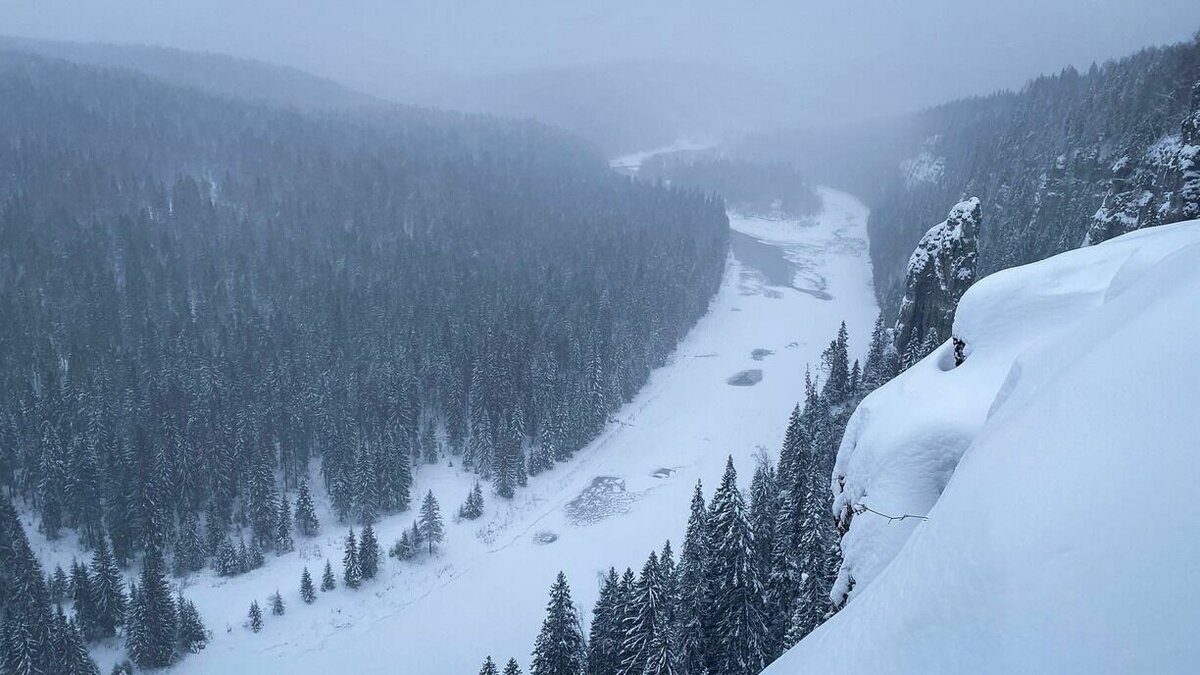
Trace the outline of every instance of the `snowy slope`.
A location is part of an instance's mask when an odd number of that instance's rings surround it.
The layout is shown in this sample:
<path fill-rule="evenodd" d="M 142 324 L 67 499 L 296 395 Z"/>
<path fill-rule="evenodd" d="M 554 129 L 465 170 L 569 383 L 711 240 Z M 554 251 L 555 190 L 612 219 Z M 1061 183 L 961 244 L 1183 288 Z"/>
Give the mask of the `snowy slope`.
<path fill-rule="evenodd" d="M 889 521 L 873 513 L 856 514 L 844 540 L 846 561 L 840 589 L 850 575 L 855 583 L 847 607 L 772 666 L 767 673 L 1192 673 L 1200 662 L 1200 586 L 1195 580 L 1200 552 L 1200 518 L 1196 518 L 1196 486 L 1200 480 L 1200 419 L 1196 415 L 1200 391 L 1200 220 L 1138 232 L 985 278 L 962 297 L 954 332 L 967 343 L 967 362 L 955 369 L 948 344 L 866 399 L 855 413 L 839 453 L 833 482 L 839 511 L 862 504 L 886 514 L 927 514 L 928 520 Z"/>
<path fill-rule="evenodd" d="M 733 228 L 787 261 L 796 276 L 793 284 L 774 285 L 736 250 L 729 257 L 723 283 L 707 315 L 691 331 L 675 355 L 613 419 L 603 434 L 571 461 L 537 477 L 508 504 L 488 496 L 483 519 L 449 524 L 441 552 L 408 563 L 385 558 L 381 577 L 353 592 L 341 587 L 340 559 L 347 527 L 337 527 L 326 505 L 321 505 L 322 534 L 313 540 L 297 539 L 298 551 L 270 560 L 265 568 L 234 578 L 217 578 L 208 571 L 185 580 L 185 595 L 194 600 L 215 637 L 211 645 L 172 669 L 172 673 L 476 673 L 485 654 L 526 662 L 544 612 L 546 593 L 559 568 L 566 572 L 576 601 L 589 611 L 596 598 L 598 575 L 610 565 L 640 566 L 648 552 L 684 532 L 691 491 L 698 478 L 715 488 L 727 455 L 732 453 L 747 483 L 759 448 L 776 453 L 790 409 L 802 394 L 804 373 L 846 319 L 856 353 L 861 353 L 876 312 L 865 245 L 866 208 L 850 196 L 826 190 L 824 214 L 807 223 L 731 217 Z M 475 478 L 454 466 L 420 467 L 413 492 L 415 502 L 432 489 L 449 518 L 466 495 Z M 340 586 L 306 607 L 296 590 L 304 566 L 318 579 L 326 558 L 332 560 Z M 278 587 L 288 607 L 284 617 L 267 616 L 263 632 L 254 635 L 243 626 L 250 601 L 264 602 Z M 382 546 L 388 547 L 416 516 L 411 512 L 385 518 L 375 526 Z M 69 561 L 75 549 L 67 541 L 45 542 L 29 527 L 44 562 Z M 747 370 L 761 370 L 762 380 L 752 386 L 732 386 L 726 381 Z M 116 651 L 97 653 L 106 672 Z M 830 299 L 821 299 L 809 292 L 816 283 Z M 321 484 L 314 466 L 313 485 Z"/>

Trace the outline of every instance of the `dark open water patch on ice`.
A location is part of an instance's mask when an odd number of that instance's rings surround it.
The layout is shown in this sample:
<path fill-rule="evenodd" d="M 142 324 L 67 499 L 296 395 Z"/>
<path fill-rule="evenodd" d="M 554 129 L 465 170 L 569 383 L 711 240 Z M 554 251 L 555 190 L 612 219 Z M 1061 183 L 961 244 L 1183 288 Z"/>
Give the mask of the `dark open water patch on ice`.
<path fill-rule="evenodd" d="M 732 386 L 739 386 L 743 387 L 754 386 L 763 380 L 763 371 L 760 369 L 751 369 L 742 371 L 728 378 L 726 383 Z"/>
<path fill-rule="evenodd" d="M 769 286 L 791 287 L 795 266 L 787 260 L 780 249 L 741 232 L 730 231 L 730 244 L 733 254 L 741 263 L 758 271 L 765 279 Z"/>
<path fill-rule="evenodd" d="M 786 258 L 780 248 L 740 232 L 730 231 L 730 246 L 735 258 L 744 265 L 759 273 L 765 279 L 767 286 L 791 288 L 821 300 L 832 300 L 833 296 L 825 291 L 825 279 L 819 275 L 808 274 L 813 277 L 806 287 L 796 286 L 795 279 L 800 267 Z M 767 290 L 762 293 L 770 297 L 779 297 L 777 292 Z"/>

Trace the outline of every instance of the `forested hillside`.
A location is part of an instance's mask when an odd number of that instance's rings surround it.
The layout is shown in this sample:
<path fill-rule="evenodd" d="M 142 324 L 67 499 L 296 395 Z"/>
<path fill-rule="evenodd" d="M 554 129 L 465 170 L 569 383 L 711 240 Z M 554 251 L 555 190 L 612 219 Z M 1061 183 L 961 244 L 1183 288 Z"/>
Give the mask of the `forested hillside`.
<path fill-rule="evenodd" d="M 400 108 L 322 118 L 214 97 L 143 78 L 6 51 L 0 56 L 0 331 L 0 482 L 19 505 L 35 510 L 43 533 L 52 539 L 75 529 L 87 548 L 108 540 L 121 565 L 143 551 L 166 554 L 178 572 L 198 569 L 241 530 L 252 549 L 271 549 L 292 526 L 278 517 L 316 457 L 334 507 L 345 521 L 366 521 L 409 506 L 412 474 L 422 462 L 451 461 L 471 466 L 507 497 L 532 474 L 571 457 L 641 385 L 703 311 L 719 283 L 726 254 L 727 222 L 721 203 L 694 193 L 658 188 L 614 175 L 592 148 L 536 125 Z"/>
<path fill-rule="evenodd" d="M 980 276 L 1008 267 L 1038 260 L 1082 244 L 1100 207 L 1109 205 L 1114 220 L 1126 214 L 1135 224 L 1112 232 L 1181 219 L 1177 204 L 1181 122 L 1192 106 L 1192 86 L 1200 77 L 1200 38 L 1172 46 L 1147 49 L 1128 57 L 1080 72 L 1069 68 L 1056 75 L 1037 78 L 1020 90 L 953 102 L 900 119 L 889 119 L 832 131 L 777 134 L 750 139 L 737 145 L 738 155 L 795 160 L 807 176 L 853 191 L 869 203 L 872 210 L 869 225 L 876 286 L 882 306 L 895 313 L 903 290 L 905 263 L 924 231 L 958 201 L 970 196 L 980 197 L 983 218 L 979 239 Z"/>

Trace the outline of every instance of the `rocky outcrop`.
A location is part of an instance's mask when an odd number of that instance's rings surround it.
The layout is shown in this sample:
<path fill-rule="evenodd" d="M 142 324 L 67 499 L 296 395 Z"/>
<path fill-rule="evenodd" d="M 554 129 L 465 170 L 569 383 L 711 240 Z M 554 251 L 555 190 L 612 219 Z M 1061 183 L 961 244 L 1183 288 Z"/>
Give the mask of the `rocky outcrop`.
<path fill-rule="evenodd" d="M 902 357 L 902 367 L 906 367 L 922 357 L 950 336 L 955 309 L 961 296 L 976 279 L 978 234 L 981 218 L 980 199 L 973 197 L 954 205 L 945 221 L 928 230 L 916 247 L 907 266 L 905 294 L 900 308 L 894 333 L 896 349 Z"/>
<path fill-rule="evenodd" d="M 1104 200 L 1094 215 L 1082 245 L 1093 245 L 1135 230 L 1200 217 L 1200 81 L 1193 86 L 1190 113 L 1183 118 L 1179 133 L 1165 136 L 1143 153 L 1128 152 L 1113 163 Z"/>

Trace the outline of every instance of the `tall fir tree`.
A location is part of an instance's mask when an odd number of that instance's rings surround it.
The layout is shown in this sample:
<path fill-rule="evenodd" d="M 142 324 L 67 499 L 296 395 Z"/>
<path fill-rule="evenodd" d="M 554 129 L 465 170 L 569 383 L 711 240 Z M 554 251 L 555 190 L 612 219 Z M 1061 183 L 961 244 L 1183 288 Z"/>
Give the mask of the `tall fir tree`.
<path fill-rule="evenodd" d="M 698 480 L 693 493 L 687 528 L 678 566 L 679 602 L 677 636 L 677 650 L 680 673 L 704 673 L 707 666 L 710 651 L 706 628 L 709 622 L 708 573 L 709 541 L 707 525 L 707 512 L 701 484 Z"/>
<path fill-rule="evenodd" d="M 260 607 L 256 600 L 251 603 L 248 613 L 247 625 L 253 633 L 259 633 L 263 627 L 263 615 Z"/>
<path fill-rule="evenodd" d="M 201 536 L 198 516 L 193 512 L 189 511 L 183 518 L 176 536 L 174 551 L 173 571 L 176 576 L 183 576 L 192 572 L 198 571 L 204 567 L 205 559 L 205 546 Z"/>
<path fill-rule="evenodd" d="M 312 579 L 307 567 L 305 567 L 302 572 L 299 590 L 300 596 L 305 604 L 312 604 L 316 598 L 316 593 Z"/>
<path fill-rule="evenodd" d="M 129 630 L 126 637 L 129 654 L 135 663 L 144 668 L 160 668 L 168 666 L 174 661 L 177 623 L 177 609 L 166 577 L 161 552 L 152 549 L 145 555 L 136 599 L 132 607 Z"/>
<path fill-rule="evenodd" d="M 100 636 L 98 612 L 96 606 L 96 590 L 92 579 L 86 566 L 76 561 L 72 563 L 72 573 L 69 585 L 74 609 L 75 619 L 87 641 Z"/>
<path fill-rule="evenodd" d="M 307 478 L 301 482 L 297 497 L 294 517 L 297 531 L 304 537 L 311 537 L 316 535 L 320 529 Z"/>
<path fill-rule="evenodd" d="M 373 579 L 378 574 L 380 557 L 380 547 L 371 524 L 367 523 L 364 527 L 361 534 L 358 557 L 362 575 L 362 579 Z"/>
<path fill-rule="evenodd" d="M 507 663 L 503 671 L 502 675 L 522 675 L 522 671 L 518 663 L 515 658 L 510 658 Z"/>
<path fill-rule="evenodd" d="M 499 675 L 497 668 L 491 656 L 489 654 L 483 663 L 479 672 L 479 675 Z"/>
<path fill-rule="evenodd" d="M 294 547 L 292 532 L 293 521 L 289 503 L 286 494 L 280 493 L 279 510 L 276 522 L 276 530 L 274 542 L 274 547 L 277 554 L 280 554 L 292 551 Z"/>
<path fill-rule="evenodd" d="M 98 637 L 115 637 L 117 627 L 124 624 L 127 601 L 120 571 L 112 555 L 105 537 L 101 535 L 97 539 L 97 544 L 91 565 L 91 574 L 96 622 L 94 626 Z"/>
<path fill-rule="evenodd" d="M 641 673 L 657 675 L 668 675 L 678 671 L 670 620 L 670 599 L 666 592 L 659 559 L 655 552 L 651 552 L 634 587 L 632 602 L 632 611 L 628 612 L 622 651 L 623 659 L 619 673 Z"/>
<path fill-rule="evenodd" d="M 598 598 L 594 606 L 589 634 L 586 673 L 590 675 L 615 675 L 620 665 L 621 646 L 624 638 L 624 631 L 620 621 L 622 617 L 622 609 L 619 605 L 620 581 L 615 569 L 611 567 L 602 582 Z"/>
<path fill-rule="evenodd" d="M 210 636 L 194 603 L 180 595 L 177 600 L 178 616 L 178 626 L 176 642 L 177 649 L 180 654 L 197 653 L 202 650 L 208 643 Z"/>
<path fill-rule="evenodd" d="M 423 501 L 421 509 L 420 524 L 420 534 L 422 539 L 428 547 L 428 552 L 432 554 L 436 545 L 443 540 L 445 531 L 438 503 L 432 492 L 429 491 Z"/>
<path fill-rule="evenodd" d="M 322 578 L 321 591 L 323 592 L 332 590 L 336 588 L 336 579 L 330 561 L 327 559 Z"/>
<path fill-rule="evenodd" d="M 711 546 L 709 574 L 714 637 L 711 671 L 730 675 L 754 675 L 766 666 L 768 659 L 768 635 L 760 570 L 755 566 L 754 537 L 745 503 L 737 484 L 736 471 L 730 456 L 720 484 L 709 507 L 708 523 Z"/>
<path fill-rule="evenodd" d="M 545 618 L 540 632 L 535 641 L 530 668 L 531 675 L 579 675 L 586 664 L 586 647 L 580 620 L 573 602 L 565 575 L 560 571 L 551 589 Z"/>
<path fill-rule="evenodd" d="M 356 538 L 353 529 L 351 529 L 345 541 L 343 561 L 343 579 L 346 586 L 352 589 L 357 589 L 361 583 L 362 577 L 362 571 Z"/>

